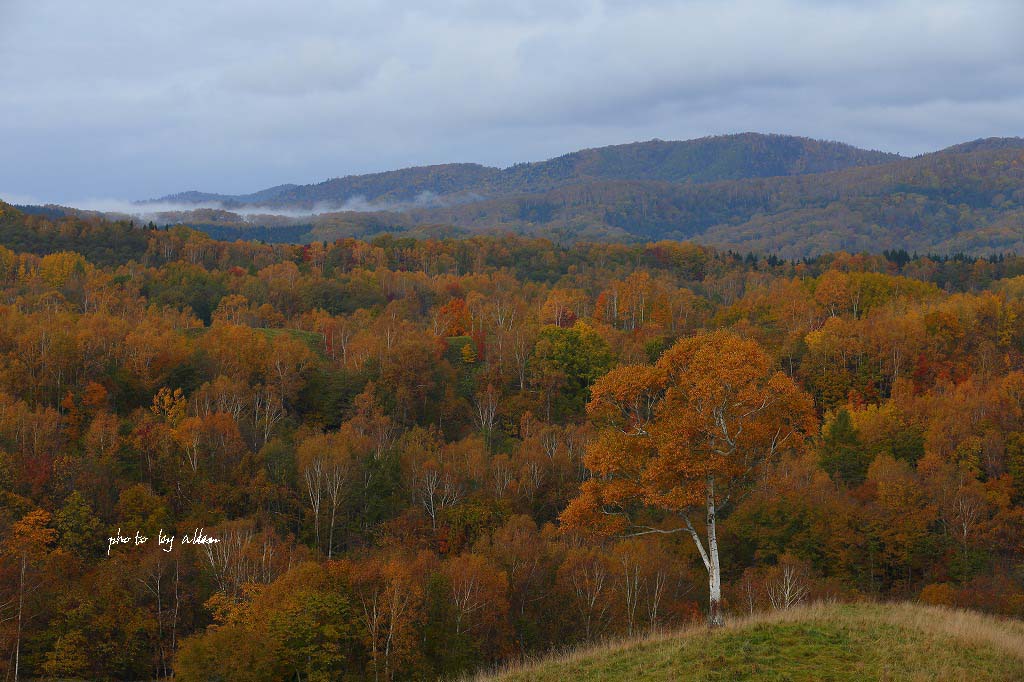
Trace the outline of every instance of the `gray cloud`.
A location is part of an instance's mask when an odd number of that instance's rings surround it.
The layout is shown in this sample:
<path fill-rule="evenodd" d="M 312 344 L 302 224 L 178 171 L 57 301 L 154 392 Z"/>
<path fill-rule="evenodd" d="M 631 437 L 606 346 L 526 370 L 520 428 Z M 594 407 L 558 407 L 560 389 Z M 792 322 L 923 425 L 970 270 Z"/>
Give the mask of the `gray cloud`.
<path fill-rule="evenodd" d="M 145 198 L 188 189 L 230 193 L 417 164 L 470 160 L 495 165 L 545 158 L 583 147 L 659 137 L 670 140 L 748 130 L 802 134 L 914 155 L 979 136 L 1022 134 L 1019 112 L 1024 110 L 1024 4 L 1016 0 L 682 0 L 510 0 L 501 4 L 477 0 L 320 3 L 313 0 L 144 3 L 135 1 L 9 0 L 0 4 L 0 197 L 16 195 L 83 205 L 95 197 Z"/>

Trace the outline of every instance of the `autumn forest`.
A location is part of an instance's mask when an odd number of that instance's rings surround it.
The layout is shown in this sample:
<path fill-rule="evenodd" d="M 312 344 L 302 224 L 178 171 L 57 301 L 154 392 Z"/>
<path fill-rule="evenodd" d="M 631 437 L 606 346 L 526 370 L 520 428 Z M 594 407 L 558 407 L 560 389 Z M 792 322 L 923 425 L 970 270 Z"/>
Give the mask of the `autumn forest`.
<path fill-rule="evenodd" d="M 911 600 L 1024 618 L 1024 257 L 833 253 L 800 259 L 739 253 L 683 242 L 558 244 L 544 238 L 496 234 L 450 239 L 388 236 L 297 244 L 219 241 L 182 225 L 166 228 L 71 216 L 28 215 L 0 202 L 0 656 L 7 676 L 126 680 L 398 680 L 450 678 L 575 644 L 786 608 L 813 601 Z"/>

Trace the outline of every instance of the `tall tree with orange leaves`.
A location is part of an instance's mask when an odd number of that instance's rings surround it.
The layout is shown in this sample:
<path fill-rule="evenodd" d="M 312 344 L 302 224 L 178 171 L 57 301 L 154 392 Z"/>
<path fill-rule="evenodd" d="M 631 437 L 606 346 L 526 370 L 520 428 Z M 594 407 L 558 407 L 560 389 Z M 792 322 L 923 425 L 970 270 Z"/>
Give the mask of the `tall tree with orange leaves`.
<path fill-rule="evenodd" d="M 611 371 L 595 383 L 587 412 L 599 430 L 583 460 L 593 476 L 583 484 L 580 494 L 560 516 L 565 529 L 599 535 L 636 535 L 685 532 L 691 536 L 709 576 L 709 626 L 724 624 L 721 606 L 721 570 L 716 523 L 719 512 L 748 489 L 759 467 L 785 449 L 801 449 L 806 435 L 816 432 L 816 418 L 811 398 L 786 375 L 774 369 L 771 357 L 755 342 L 724 330 L 680 340 L 653 365 L 624 366 Z M 702 511 L 706 517 L 703 535 L 692 519 Z"/>

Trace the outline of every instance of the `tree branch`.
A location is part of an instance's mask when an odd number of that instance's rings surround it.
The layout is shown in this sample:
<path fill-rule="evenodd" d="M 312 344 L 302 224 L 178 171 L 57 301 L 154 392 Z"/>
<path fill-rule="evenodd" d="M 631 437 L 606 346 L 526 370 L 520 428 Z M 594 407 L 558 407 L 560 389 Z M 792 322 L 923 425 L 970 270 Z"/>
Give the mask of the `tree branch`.
<path fill-rule="evenodd" d="M 706 568 L 709 572 L 711 569 L 711 563 L 708 555 L 702 543 L 698 534 L 694 528 L 687 514 L 682 514 L 683 518 L 686 524 L 687 529 L 695 543 Z"/>

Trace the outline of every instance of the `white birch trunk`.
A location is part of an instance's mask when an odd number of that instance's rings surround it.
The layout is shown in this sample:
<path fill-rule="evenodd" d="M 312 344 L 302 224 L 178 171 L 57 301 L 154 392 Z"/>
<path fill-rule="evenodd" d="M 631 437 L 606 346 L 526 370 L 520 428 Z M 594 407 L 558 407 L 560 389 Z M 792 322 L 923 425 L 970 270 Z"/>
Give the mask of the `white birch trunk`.
<path fill-rule="evenodd" d="M 18 605 L 16 643 L 14 659 L 14 682 L 18 682 L 19 678 L 20 654 L 20 647 L 22 631 L 25 582 L 26 569 L 27 565 L 27 557 L 24 553 L 21 558 Z"/>
<path fill-rule="evenodd" d="M 684 516 L 688 531 L 696 546 L 707 571 L 709 579 L 709 600 L 708 623 L 709 627 L 719 627 L 724 625 L 724 617 L 721 608 L 721 583 L 720 566 L 716 528 L 716 505 L 714 495 L 714 478 L 710 475 L 707 480 L 707 489 L 706 504 L 707 550 L 688 516 Z"/>
<path fill-rule="evenodd" d="M 708 623 L 709 627 L 718 627 L 724 625 L 724 619 L 721 609 L 721 581 L 718 545 L 716 530 L 716 507 L 714 495 L 714 478 L 709 476 L 707 484 L 707 522 L 709 565 L 709 604 Z"/>

